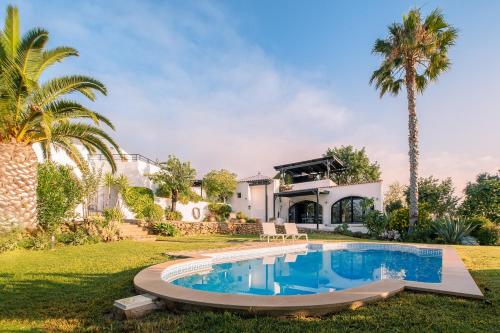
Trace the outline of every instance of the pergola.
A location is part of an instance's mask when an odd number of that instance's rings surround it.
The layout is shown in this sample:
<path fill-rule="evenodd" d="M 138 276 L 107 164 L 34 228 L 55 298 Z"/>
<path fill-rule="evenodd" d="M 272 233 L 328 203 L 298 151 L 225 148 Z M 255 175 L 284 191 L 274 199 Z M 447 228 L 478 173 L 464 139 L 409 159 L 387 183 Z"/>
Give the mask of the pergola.
<path fill-rule="evenodd" d="M 330 178 L 331 172 L 339 172 L 345 169 L 341 161 L 336 156 L 328 156 L 315 159 L 275 166 L 274 169 L 278 171 L 283 179 L 285 173 L 291 176 L 295 183 L 313 180 L 315 177 Z M 315 216 L 316 228 L 319 229 L 319 194 L 329 194 L 328 190 L 317 188 L 310 188 L 312 189 L 307 189 L 284 191 L 273 194 L 273 216 L 275 219 L 276 209 L 276 198 L 281 197 L 293 197 L 310 195 L 314 195 L 316 199 Z"/>

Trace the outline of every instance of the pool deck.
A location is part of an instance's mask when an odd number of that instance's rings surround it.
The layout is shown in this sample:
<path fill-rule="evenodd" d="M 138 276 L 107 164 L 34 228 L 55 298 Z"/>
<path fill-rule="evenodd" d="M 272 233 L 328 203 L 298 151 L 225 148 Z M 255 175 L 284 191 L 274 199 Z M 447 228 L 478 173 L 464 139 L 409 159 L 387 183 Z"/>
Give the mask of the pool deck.
<path fill-rule="evenodd" d="M 134 279 L 134 285 L 137 291 L 147 293 L 161 298 L 169 310 L 197 310 L 201 309 L 228 310 L 242 313 L 274 315 L 310 315 L 314 316 L 337 312 L 346 309 L 352 309 L 370 303 L 382 300 L 394 295 L 404 290 L 436 293 L 478 299 L 483 299 L 483 295 L 453 247 L 443 245 L 413 244 L 373 242 L 354 242 L 368 245 L 385 244 L 410 246 L 423 249 L 441 249 L 443 261 L 442 268 L 442 279 L 440 283 L 427 283 L 398 280 L 382 280 L 370 283 L 359 287 L 327 293 L 309 295 L 289 296 L 262 296 L 229 294 L 203 291 L 180 287 L 165 281 L 162 277 L 165 270 L 183 266 L 190 263 L 202 265 L 216 258 L 222 261 L 236 261 L 230 259 L 232 255 L 237 258 L 246 253 L 250 255 L 263 250 L 268 251 L 297 251 L 298 247 L 310 244 L 333 244 L 328 242 L 318 241 L 286 243 L 277 242 L 273 243 L 243 244 L 236 248 L 219 249 L 210 251 L 183 253 L 188 258 L 170 261 L 149 267 L 137 274 Z M 184 275 L 192 274 L 197 271 L 192 271 L 176 274 L 175 278 Z"/>

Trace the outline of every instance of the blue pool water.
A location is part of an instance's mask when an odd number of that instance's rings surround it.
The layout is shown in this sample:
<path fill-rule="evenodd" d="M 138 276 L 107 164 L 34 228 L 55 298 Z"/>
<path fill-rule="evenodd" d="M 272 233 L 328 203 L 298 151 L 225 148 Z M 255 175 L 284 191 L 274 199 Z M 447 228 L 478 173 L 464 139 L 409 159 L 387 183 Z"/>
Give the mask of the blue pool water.
<path fill-rule="evenodd" d="M 400 279 L 431 283 L 441 282 L 442 255 L 420 256 L 413 253 L 401 251 L 373 250 L 343 250 L 311 251 L 301 254 L 290 254 L 212 265 L 210 270 L 176 279 L 172 283 L 179 286 L 205 291 L 238 294 L 263 295 L 299 295 L 325 293 L 356 287 L 382 279 Z"/>

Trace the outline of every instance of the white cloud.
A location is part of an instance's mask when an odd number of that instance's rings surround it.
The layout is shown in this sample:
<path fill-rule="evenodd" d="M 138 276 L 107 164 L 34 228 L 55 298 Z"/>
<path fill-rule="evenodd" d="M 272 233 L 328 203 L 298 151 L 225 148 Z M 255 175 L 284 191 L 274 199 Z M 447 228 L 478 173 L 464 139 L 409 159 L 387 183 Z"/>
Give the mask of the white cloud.
<path fill-rule="evenodd" d="M 320 73 L 311 73 L 284 66 L 258 46 L 241 37 L 235 27 L 235 19 L 215 5 L 205 2 L 185 3 L 105 2 L 71 2 L 46 8 L 43 2 L 20 2 L 23 27 L 37 25 L 46 27 L 51 33 L 54 45 L 67 44 L 79 49 L 81 57 L 63 64 L 55 69 L 51 74 L 65 72 L 90 73 L 105 82 L 109 89 L 109 96 L 98 100 L 94 107 L 112 119 L 117 128 L 116 137 L 125 150 L 162 159 L 172 153 L 190 161 L 203 173 L 213 168 L 228 168 L 243 177 L 262 171 L 270 175 L 275 164 L 320 156 L 330 146 L 345 144 L 365 146 L 370 157 L 380 162 L 386 184 L 396 179 L 405 184 L 408 177 L 408 159 L 406 151 L 406 133 L 393 126 L 407 126 L 394 120 L 389 111 L 385 118 L 376 116 L 366 117 L 370 110 L 351 110 L 339 102 L 332 84 Z M 478 152 L 442 153 L 431 151 L 429 145 L 422 147 L 421 175 L 452 176 L 459 188 L 481 171 L 494 171 L 500 164 L 499 158 Z"/>

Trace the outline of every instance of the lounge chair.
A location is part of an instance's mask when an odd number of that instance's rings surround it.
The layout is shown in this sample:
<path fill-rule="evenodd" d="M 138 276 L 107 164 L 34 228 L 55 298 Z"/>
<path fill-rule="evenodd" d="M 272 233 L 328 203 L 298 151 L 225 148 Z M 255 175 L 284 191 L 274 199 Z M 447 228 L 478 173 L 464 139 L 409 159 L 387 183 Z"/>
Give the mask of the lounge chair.
<path fill-rule="evenodd" d="M 304 233 L 299 233 L 297 227 L 295 223 L 284 223 L 286 237 L 291 237 L 293 241 L 300 238 L 301 237 L 305 237 L 306 241 L 308 241 L 308 235 Z"/>
<path fill-rule="evenodd" d="M 282 238 L 283 243 L 285 240 L 285 234 L 279 234 L 276 232 L 275 223 L 271 223 L 267 222 L 269 223 L 262 223 L 262 229 L 263 231 L 261 235 L 260 233 L 260 239 L 261 241 L 267 238 L 268 243 L 270 239 L 275 239 Z"/>

